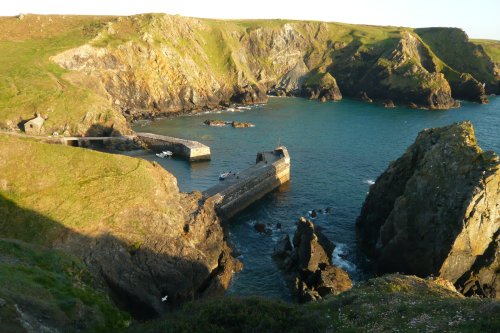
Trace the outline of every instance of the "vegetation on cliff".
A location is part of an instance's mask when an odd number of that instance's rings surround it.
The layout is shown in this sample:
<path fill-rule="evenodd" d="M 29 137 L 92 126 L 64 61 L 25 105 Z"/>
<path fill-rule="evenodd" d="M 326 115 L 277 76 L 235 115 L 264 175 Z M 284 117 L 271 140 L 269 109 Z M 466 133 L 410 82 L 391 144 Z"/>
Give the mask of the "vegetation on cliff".
<path fill-rule="evenodd" d="M 108 332 L 127 327 L 130 323 L 129 315 L 117 309 L 106 292 L 95 285 L 92 277 L 82 262 L 75 258 L 71 258 L 60 251 L 50 250 L 37 246 L 14 240 L 0 239 L 0 310 L 0 327 L 2 332 L 26 332 L 27 327 L 36 332 L 48 332 L 55 327 L 67 332 Z M 0 213 L 5 209 L 13 209 L 5 206 L 6 202 L 1 198 Z"/>
<path fill-rule="evenodd" d="M 57 249 L 83 262 L 99 288 L 108 291 L 119 306 L 138 318 L 146 318 L 157 316 L 187 300 L 222 291 L 227 285 L 235 267 L 212 203 L 208 201 L 200 203 L 201 193 L 185 194 L 179 193 L 175 178 L 162 168 L 148 161 L 71 147 L 40 143 L 29 139 L 0 135 L 0 225 L 0 237 L 13 239 L 49 249 Z M 168 294 L 168 302 L 160 300 Z"/>
<path fill-rule="evenodd" d="M 161 319 L 131 327 L 128 332 L 154 333 L 181 332 L 406 332 L 495 332 L 500 324 L 500 302 L 493 300 L 467 299 L 455 291 L 439 281 L 426 280 L 412 276 L 389 275 L 367 281 L 337 296 L 333 296 L 318 302 L 299 305 L 257 298 L 238 298 L 228 297 L 197 302 L 186 305 L 179 311 L 167 315 Z"/>
<path fill-rule="evenodd" d="M 175 112 L 215 108 L 231 102 L 252 103 L 266 101 L 266 93 L 297 94 L 312 98 L 339 100 L 342 95 L 356 97 L 362 92 L 372 98 L 431 108 L 449 108 L 456 105 L 454 97 L 486 102 L 485 92 L 498 92 L 498 72 L 494 64 L 498 59 L 494 42 L 481 42 L 479 47 L 460 30 L 440 28 L 417 29 L 284 20 L 256 20 L 232 21 L 197 19 L 159 14 L 145 14 L 128 17 L 24 16 L 17 18 L 0 18 L 0 42 L 2 47 L 0 73 L 4 80 L 0 82 L 0 127 L 13 129 L 36 112 L 47 118 L 45 133 L 85 134 L 95 123 L 102 126 L 92 134 L 124 133 L 128 131 L 126 120 Z"/>

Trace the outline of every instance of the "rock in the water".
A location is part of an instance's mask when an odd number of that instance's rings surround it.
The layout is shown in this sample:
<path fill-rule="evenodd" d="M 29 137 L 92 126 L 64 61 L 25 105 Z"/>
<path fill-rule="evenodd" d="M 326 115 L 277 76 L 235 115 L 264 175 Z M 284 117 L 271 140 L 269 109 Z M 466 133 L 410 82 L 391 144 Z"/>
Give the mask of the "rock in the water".
<path fill-rule="evenodd" d="M 331 265 L 331 256 L 335 246 L 318 230 L 314 227 L 313 223 L 302 217 L 297 224 L 297 229 L 293 238 L 293 248 L 288 235 L 280 240 L 273 255 L 281 269 L 285 271 L 290 286 L 300 302 L 304 302 L 321 299 L 323 297 L 330 294 L 337 294 L 351 288 L 352 284 L 347 272 L 338 267 Z"/>
<path fill-rule="evenodd" d="M 424 277 L 430 275 L 438 276 L 452 282 L 458 290 L 467 295 L 477 295 L 500 298 L 500 280 L 499 276 L 500 262 L 498 253 L 500 218 L 500 159 L 494 152 L 483 152 L 477 143 L 471 122 L 462 122 L 447 127 L 423 130 L 403 156 L 391 164 L 371 188 L 356 224 L 359 243 L 362 248 L 375 261 L 377 272 L 403 272 Z"/>
<path fill-rule="evenodd" d="M 387 108 L 394 108 L 395 106 L 394 102 L 390 99 L 388 99 L 384 101 L 383 106 Z"/>
<path fill-rule="evenodd" d="M 367 93 L 363 91 L 360 91 L 358 97 L 362 100 L 366 102 L 371 103 L 374 101 L 369 97 L 368 97 Z"/>
<path fill-rule="evenodd" d="M 208 119 L 204 121 L 204 125 L 205 124 L 209 126 L 218 127 L 223 127 L 227 125 L 226 121 L 220 120 L 214 120 Z"/>
<path fill-rule="evenodd" d="M 261 233 L 265 233 L 266 229 L 266 225 L 262 223 L 255 223 L 254 228 L 257 232 Z"/>
<path fill-rule="evenodd" d="M 244 122 L 232 121 L 231 124 L 233 128 L 247 128 L 254 127 L 255 125 L 251 123 L 247 122 Z"/>

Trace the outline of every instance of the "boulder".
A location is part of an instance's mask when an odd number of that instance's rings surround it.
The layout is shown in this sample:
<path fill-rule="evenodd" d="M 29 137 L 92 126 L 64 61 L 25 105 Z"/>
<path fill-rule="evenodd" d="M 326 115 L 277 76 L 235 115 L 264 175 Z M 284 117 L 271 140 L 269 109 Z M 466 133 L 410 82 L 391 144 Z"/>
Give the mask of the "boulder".
<path fill-rule="evenodd" d="M 359 244 L 366 254 L 373 259 L 377 273 L 402 272 L 423 277 L 433 275 L 451 281 L 459 291 L 467 295 L 476 295 L 500 298 L 498 273 L 500 268 L 498 252 L 500 219 L 500 166 L 499 157 L 491 151 L 484 152 L 478 145 L 471 122 L 463 122 L 440 128 L 423 130 L 418 136 L 414 144 L 410 146 L 404 155 L 390 165 L 371 187 L 356 223 L 357 235 Z"/>
<path fill-rule="evenodd" d="M 287 280 L 293 292 L 301 303 L 320 299 L 330 294 L 336 295 L 351 288 L 352 283 L 347 273 L 342 269 L 331 264 L 332 254 L 335 247 L 320 231 L 316 229 L 311 221 L 301 217 L 298 222 L 296 231 L 291 244 L 288 234 L 280 240 L 277 245 L 273 256 L 276 260 L 280 268 L 285 271 Z"/>

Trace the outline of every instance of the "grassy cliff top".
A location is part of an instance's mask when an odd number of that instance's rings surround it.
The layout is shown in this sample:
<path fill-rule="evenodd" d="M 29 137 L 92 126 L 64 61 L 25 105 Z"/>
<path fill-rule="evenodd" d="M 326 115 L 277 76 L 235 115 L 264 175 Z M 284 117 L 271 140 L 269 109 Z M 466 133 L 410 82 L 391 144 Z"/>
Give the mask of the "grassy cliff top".
<path fill-rule="evenodd" d="M 25 138 L 12 137 L 0 134 L 0 214 L 4 219 L 0 227 L 0 233 L 2 237 L 14 238 L 32 243 L 49 245 L 70 231 L 87 236 L 94 236 L 108 232 L 121 239 L 131 243 L 136 239 L 143 239 L 150 231 L 150 225 L 156 220 L 175 221 L 183 219 L 183 209 L 180 205 L 180 197 L 175 178 L 162 168 L 147 161 L 118 155 L 113 155 L 79 148 L 41 143 Z"/>
<path fill-rule="evenodd" d="M 495 63 L 500 64 L 500 41 L 495 40 L 477 39 L 473 39 L 472 42 L 478 45 L 479 45 L 483 46 L 486 52 L 492 59 Z"/>

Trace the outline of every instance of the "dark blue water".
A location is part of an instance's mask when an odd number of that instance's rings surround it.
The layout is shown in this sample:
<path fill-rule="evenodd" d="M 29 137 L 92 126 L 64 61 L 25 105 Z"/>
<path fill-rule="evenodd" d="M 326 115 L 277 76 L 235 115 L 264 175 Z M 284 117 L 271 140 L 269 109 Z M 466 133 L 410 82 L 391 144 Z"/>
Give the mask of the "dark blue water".
<path fill-rule="evenodd" d="M 276 241 L 285 233 L 293 235 L 295 221 L 310 210 L 332 208 L 332 214 L 320 214 L 314 221 L 337 246 L 334 263 L 346 268 L 355 280 L 363 278 L 361 267 L 362 258 L 356 249 L 354 224 L 370 184 L 387 167 L 389 162 L 399 157 L 414 140 L 418 132 L 425 128 L 447 125 L 457 121 L 470 120 L 474 124 L 479 144 L 485 149 L 492 149 L 500 153 L 500 98 L 492 98 L 489 105 L 481 105 L 463 102 L 461 108 L 445 111 L 414 110 L 405 108 L 386 109 L 382 107 L 352 100 L 324 104 L 297 98 L 271 98 L 268 104 L 217 114 L 206 114 L 154 121 L 135 125 L 135 130 L 197 140 L 211 146 L 212 161 L 191 164 L 181 160 L 162 160 L 150 155 L 144 157 L 156 160 L 177 177 L 181 191 L 203 190 L 218 182 L 218 175 L 224 171 L 239 171 L 253 164 L 258 151 L 271 150 L 279 143 L 287 146 L 292 160 L 291 181 L 230 221 L 230 234 L 229 239 L 245 267 L 233 280 L 229 293 L 241 295 L 260 295 L 286 299 L 290 297 L 281 274 L 273 262 L 271 256 Z M 248 129 L 218 128 L 204 125 L 203 121 L 208 118 L 252 122 L 257 126 Z M 253 227 L 256 222 L 268 224 L 273 228 L 273 236 L 258 234 Z M 282 231 L 275 228 L 278 222 L 283 225 Z"/>

